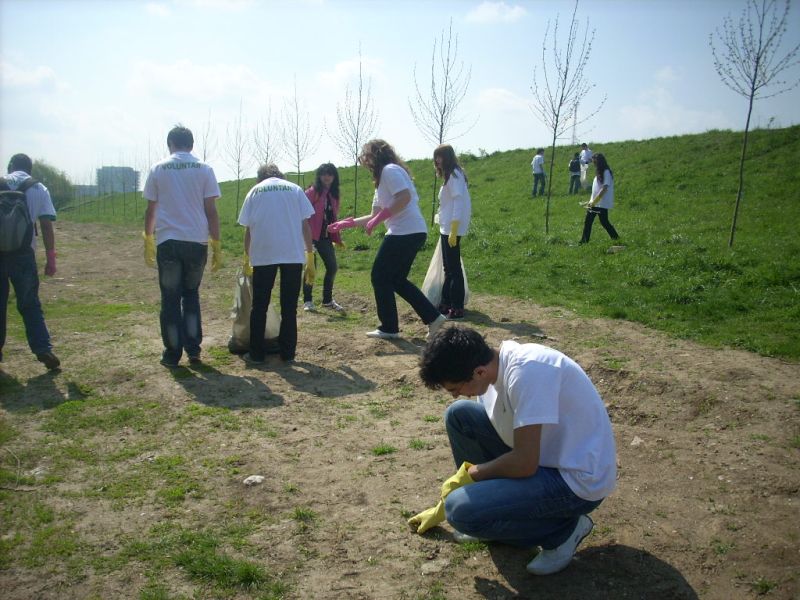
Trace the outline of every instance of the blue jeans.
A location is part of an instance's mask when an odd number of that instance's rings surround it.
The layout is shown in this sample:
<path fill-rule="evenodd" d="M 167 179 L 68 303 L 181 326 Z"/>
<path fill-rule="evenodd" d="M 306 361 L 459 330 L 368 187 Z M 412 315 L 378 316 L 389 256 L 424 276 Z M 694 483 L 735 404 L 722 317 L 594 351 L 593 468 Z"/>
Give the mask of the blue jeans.
<path fill-rule="evenodd" d="M 280 355 L 283 360 L 294 360 L 297 342 L 297 305 L 302 282 L 302 264 L 287 263 L 258 266 L 253 268 L 253 295 L 250 319 L 250 356 L 257 360 L 264 360 L 266 349 L 265 334 L 268 308 L 277 273 L 280 271 L 280 298 L 281 318 L 278 341 Z"/>
<path fill-rule="evenodd" d="M 484 480 L 456 489 L 447 496 L 445 502 L 446 519 L 456 530 L 479 538 L 527 548 L 539 545 L 546 549 L 552 549 L 563 543 L 575 529 L 579 517 L 594 510 L 602 501 L 587 501 L 576 496 L 565 482 L 557 469 L 540 466 L 533 476 L 525 478 L 508 478 Z M 457 400 L 445 411 L 445 423 L 456 465 L 460 466 L 465 461 L 477 464 L 489 461 L 511 450 L 498 435 L 481 404 L 470 400 Z"/>
<path fill-rule="evenodd" d="M 163 355 L 163 359 L 177 362 L 181 357 L 183 350 L 190 357 L 199 356 L 202 339 L 201 315 L 199 297 L 199 289 L 207 259 L 207 246 L 201 243 L 173 240 L 167 240 L 157 246 L 157 261 L 161 294 L 161 304 L 160 321 L 162 340 L 165 348 Z"/>
<path fill-rule="evenodd" d="M 407 278 L 416 255 L 425 243 L 426 232 L 404 235 L 385 235 L 372 266 L 371 278 L 381 331 L 388 333 L 399 333 L 399 326 L 395 292 L 408 302 L 425 324 L 429 324 L 438 318 L 440 314 L 423 293 Z"/>
<path fill-rule="evenodd" d="M 571 173 L 570 178 L 569 190 L 568 194 L 577 194 L 581 192 L 580 173 L 575 174 Z"/>
<path fill-rule="evenodd" d="M 49 333 L 45 323 L 42 308 L 38 297 L 39 281 L 34 250 L 31 248 L 21 252 L 9 255 L 0 255 L 0 351 L 2 351 L 6 340 L 7 322 L 7 307 L 10 289 L 9 283 L 14 287 L 16 298 L 16 306 L 23 319 L 28 345 L 33 353 L 38 354 L 52 351 Z"/>
<path fill-rule="evenodd" d="M 537 184 L 539 188 L 539 195 L 543 196 L 545 192 L 545 173 L 533 173 L 533 185 L 532 196 L 536 197 L 537 193 Z"/>

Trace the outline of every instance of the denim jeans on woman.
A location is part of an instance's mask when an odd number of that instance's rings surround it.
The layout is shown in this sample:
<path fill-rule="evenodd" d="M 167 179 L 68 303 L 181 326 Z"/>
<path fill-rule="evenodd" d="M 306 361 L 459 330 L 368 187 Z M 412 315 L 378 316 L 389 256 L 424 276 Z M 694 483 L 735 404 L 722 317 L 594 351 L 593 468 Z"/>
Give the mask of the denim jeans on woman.
<path fill-rule="evenodd" d="M 268 308 L 277 273 L 280 271 L 280 306 L 281 318 L 278 341 L 280 356 L 285 361 L 294 360 L 297 342 L 297 306 L 302 280 L 303 265 L 294 263 L 257 266 L 253 268 L 253 296 L 250 320 L 250 356 L 256 360 L 263 360 L 265 356 L 265 334 Z"/>
<path fill-rule="evenodd" d="M 161 294 L 161 305 L 160 320 L 162 340 L 164 345 L 163 359 L 172 362 L 179 361 L 184 350 L 189 357 L 199 357 L 202 337 L 201 315 L 199 297 L 199 289 L 207 259 L 207 246 L 201 243 L 173 240 L 167 240 L 157 246 L 157 261 Z"/>
<path fill-rule="evenodd" d="M 330 238 L 323 238 L 314 242 L 314 246 L 325 267 L 325 274 L 323 282 L 322 304 L 329 303 L 332 301 L 332 292 L 334 280 L 338 268 L 334 246 Z M 303 288 L 304 302 L 309 302 L 313 301 L 312 294 L 313 290 L 313 286 L 304 283 Z M 316 266 L 316 256 L 315 258 L 315 268 Z"/>
<path fill-rule="evenodd" d="M 423 246 L 427 236 L 426 232 L 405 235 L 386 235 L 377 253 L 372 267 L 371 278 L 380 324 L 379 329 L 386 333 L 399 333 L 399 326 L 395 292 L 408 302 L 425 324 L 429 324 L 438 318 L 440 313 L 417 287 L 407 279 L 417 253 Z"/>
<path fill-rule="evenodd" d="M 457 242 L 455 247 L 450 247 L 448 240 L 449 236 L 442 234 L 440 240 L 444 272 L 445 276 L 441 297 L 441 304 L 447 307 L 463 311 L 464 305 L 465 287 L 462 266 L 461 268 L 460 245 L 461 236 L 457 236 Z"/>
<path fill-rule="evenodd" d="M 38 295 L 39 281 L 34 250 L 30 248 L 24 251 L 12 254 L 0 255 L 0 351 L 2 351 L 6 340 L 7 318 L 7 308 L 10 288 L 12 284 L 15 291 L 17 308 L 22 317 L 28 344 L 32 352 L 36 354 L 50 352 L 52 348 L 42 309 Z"/>
<path fill-rule="evenodd" d="M 579 517 L 594 510 L 601 502 L 584 500 L 575 495 L 563 479 L 557 469 L 540 466 L 533 476 L 525 478 L 507 478 L 483 480 L 457 489 L 450 493 L 445 500 L 445 511 L 448 522 L 457 530 L 484 540 L 500 542 L 515 546 L 528 548 L 539 545 L 546 549 L 552 549 L 563 543 L 575 529 Z M 466 460 L 474 464 L 487 462 L 511 450 L 498 435 L 481 404 L 471 400 L 460 400 L 453 403 L 445 412 L 445 422 L 455 462 L 458 467 Z"/>

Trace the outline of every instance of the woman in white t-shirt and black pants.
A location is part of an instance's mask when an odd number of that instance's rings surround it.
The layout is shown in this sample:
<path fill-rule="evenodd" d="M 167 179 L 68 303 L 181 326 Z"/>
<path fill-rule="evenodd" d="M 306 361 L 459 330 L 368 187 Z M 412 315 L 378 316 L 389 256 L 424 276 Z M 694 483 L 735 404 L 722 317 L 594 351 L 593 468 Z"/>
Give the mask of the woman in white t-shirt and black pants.
<path fill-rule="evenodd" d="M 371 273 L 371 278 L 380 324 L 378 328 L 366 333 L 368 337 L 383 339 L 399 339 L 399 324 L 395 296 L 395 292 L 408 302 L 428 327 L 428 338 L 447 320 L 417 287 L 407 278 L 417 253 L 424 245 L 427 235 L 427 226 L 419 208 L 418 195 L 406 166 L 396 153 L 393 147 L 384 140 L 376 139 L 368 141 L 363 147 L 358 161 L 372 173 L 376 189 L 370 214 L 356 218 L 350 217 L 329 226 L 329 231 L 336 232 L 346 228 L 364 226 L 368 236 L 379 223 L 386 221 L 387 232 L 375 258 Z"/>
<path fill-rule="evenodd" d="M 471 216 L 471 201 L 465 173 L 458 163 L 454 149 L 449 144 L 442 144 L 436 148 L 433 155 L 436 172 L 444 181 L 439 193 L 440 208 L 439 213 L 440 240 L 445 278 L 443 285 L 439 310 L 449 320 L 464 319 L 465 282 L 461 265 L 461 238 L 467 233 Z"/>
<path fill-rule="evenodd" d="M 608 217 L 608 210 L 613 207 L 614 199 L 614 183 L 613 174 L 603 154 L 598 152 L 592 158 L 596 171 L 596 175 L 593 181 L 591 198 L 587 206 L 587 211 L 585 219 L 583 233 L 580 244 L 589 243 L 594 218 L 599 216 L 600 223 L 614 241 L 620 237 Z"/>

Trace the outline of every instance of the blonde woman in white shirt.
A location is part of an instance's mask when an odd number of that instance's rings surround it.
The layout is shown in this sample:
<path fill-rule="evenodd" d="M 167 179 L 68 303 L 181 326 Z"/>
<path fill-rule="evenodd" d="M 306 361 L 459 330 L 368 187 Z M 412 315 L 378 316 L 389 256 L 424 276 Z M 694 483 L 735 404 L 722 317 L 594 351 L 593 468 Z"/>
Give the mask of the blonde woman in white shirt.
<path fill-rule="evenodd" d="M 439 310 L 449 320 L 459 320 L 464 318 L 464 305 L 465 287 L 463 273 L 461 266 L 461 238 L 467 233 L 471 216 L 471 201 L 465 173 L 459 164 L 453 148 L 447 144 L 442 144 L 435 149 L 433 157 L 437 174 L 444 182 L 439 193 L 440 206 L 439 211 L 440 240 L 445 278 L 443 285 Z"/>

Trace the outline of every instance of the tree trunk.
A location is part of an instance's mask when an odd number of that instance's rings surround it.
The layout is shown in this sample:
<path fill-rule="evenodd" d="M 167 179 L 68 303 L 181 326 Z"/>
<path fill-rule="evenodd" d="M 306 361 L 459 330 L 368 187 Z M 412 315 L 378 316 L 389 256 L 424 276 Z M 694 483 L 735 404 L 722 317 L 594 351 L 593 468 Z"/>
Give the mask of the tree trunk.
<path fill-rule="evenodd" d="M 729 239 L 729 248 L 733 248 L 734 238 L 740 204 L 743 193 L 743 183 L 744 163 L 746 154 L 746 150 L 748 141 L 749 127 L 754 99 L 754 91 L 751 91 L 745 128 L 743 137 L 742 148 L 739 167 L 739 179 L 738 188 Z"/>

